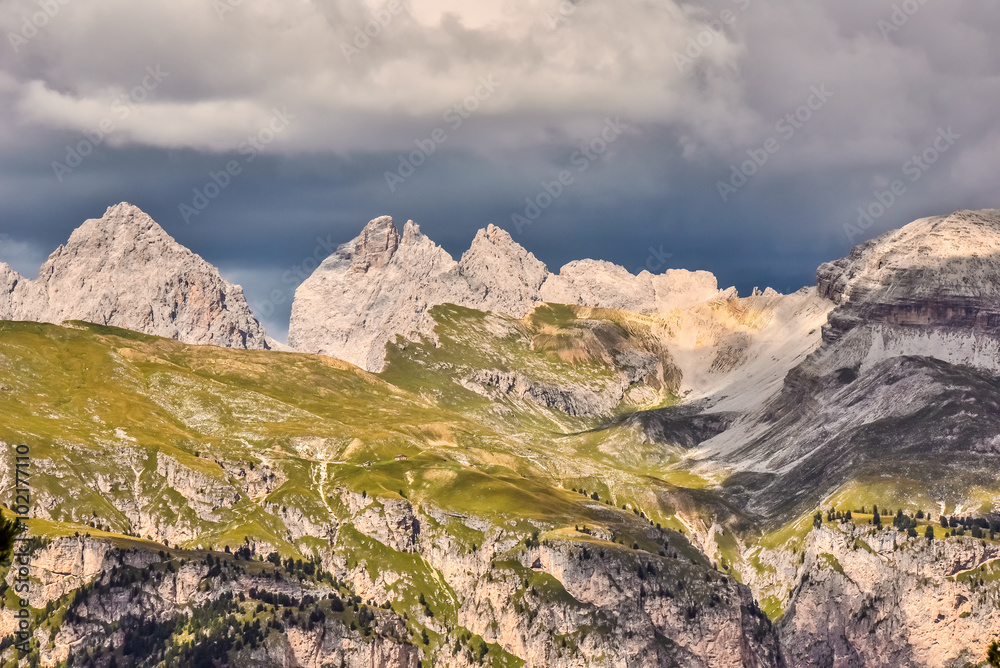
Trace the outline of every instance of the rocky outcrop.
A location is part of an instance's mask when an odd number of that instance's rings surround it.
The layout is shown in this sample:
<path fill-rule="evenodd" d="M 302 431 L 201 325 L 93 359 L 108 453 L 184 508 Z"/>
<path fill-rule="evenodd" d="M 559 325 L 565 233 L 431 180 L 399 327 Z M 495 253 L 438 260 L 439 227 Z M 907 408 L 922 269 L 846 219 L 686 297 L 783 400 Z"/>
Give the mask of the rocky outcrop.
<path fill-rule="evenodd" d="M 431 306 L 444 302 L 465 303 L 472 298 L 467 285 L 459 276 L 458 265 L 449 254 L 422 234 L 415 222 L 407 222 L 401 238 L 390 217 L 381 217 L 369 223 L 358 238 L 342 246 L 332 255 L 297 289 L 292 311 L 288 343 L 297 350 L 334 356 L 370 370 L 380 370 L 384 362 L 385 344 L 397 335 L 410 336 L 420 333 L 431 336 L 433 327 L 427 311 Z"/>
<path fill-rule="evenodd" d="M 603 307 L 645 313 L 662 312 L 690 307 L 719 298 L 720 294 L 715 276 L 709 272 L 672 269 L 655 275 L 645 270 L 635 276 L 622 267 L 606 261 L 581 260 L 569 263 L 561 268 L 558 274 L 549 275 L 541 288 L 540 297 L 545 302 Z M 735 296 L 735 291 L 730 289 L 725 296 Z"/>
<path fill-rule="evenodd" d="M 703 667 L 784 666 L 783 656 L 770 623 L 758 609 L 748 588 L 711 569 L 706 560 L 683 557 L 669 545 L 669 540 L 684 542 L 683 537 L 648 528 L 647 539 L 668 545 L 660 555 L 615 544 L 607 539 L 567 540 L 553 535 L 526 545 L 526 536 L 473 516 L 448 514 L 431 505 L 407 511 L 405 500 L 389 503 L 342 491 L 344 505 L 355 509 L 351 527 L 376 542 L 357 553 L 361 558 L 387 548 L 385 529 L 391 527 L 389 544 L 402 542 L 404 552 L 412 545 L 423 561 L 447 584 L 449 594 L 437 600 L 435 617 L 419 616 L 419 622 L 446 636 L 434 665 L 464 666 L 462 655 L 451 652 L 456 639 L 438 619 L 444 608 L 455 606 L 458 624 L 530 665 L 564 668 L 588 666 L 671 665 Z M 362 596 L 378 603 L 398 600 L 399 585 L 414 575 L 361 562 L 354 566 L 335 544 L 328 566 Z M 483 535 L 473 548 L 456 540 L 455 523 L 465 531 Z M 414 534 L 410 521 L 411 516 L 424 528 Z M 442 530 L 450 522 L 452 531 Z"/>
<path fill-rule="evenodd" d="M 207 344 L 233 348 L 265 349 L 271 347 L 263 328 L 250 311 L 241 287 L 226 282 L 212 265 L 179 244 L 140 209 L 124 202 L 109 208 L 102 218 L 88 220 L 42 264 L 37 281 L 28 280 L 0 264 L 0 319 L 61 323 L 67 320 L 80 320 L 129 329 L 193 344 Z"/>
<path fill-rule="evenodd" d="M 791 596 L 779 630 L 792 667 L 846 667 L 860 666 L 892 668 L 913 665 L 935 668 L 981 662 L 989 645 L 1000 635 L 1000 615 L 995 604 L 1000 588 L 992 574 L 1000 554 L 996 543 L 958 537 L 943 539 L 910 538 L 904 533 L 845 522 L 812 532 L 802 553 L 796 577 L 790 578 Z M 787 554 L 765 556 L 764 562 L 795 563 Z"/>
<path fill-rule="evenodd" d="M 512 652 L 534 666 L 629 665 L 629 661 L 652 666 L 672 665 L 717 667 L 784 666 L 782 651 L 774 639 L 770 623 L 758 610 L 747 588 L 719 574 L 691 577 L 695 566 L 677 561 L 616 553 L 613 549 L 553 540 L 522 556 L 522 566 L 550 579 L 562 597 L 552 601 L 532 587 L 526 587 L 518 571 L 491 572 L 461 609 L 466 625 L 487 637 L 499 637 Z M 569 650 L 549 641 L 548 634 L 569 639 Z M 525 626 L 525 615 L 534 621 Z"/>
<path fill-rule="evenodd" d="M 996 378 L 1000 364 L 1000 212 L 991 210 L 924 219 L 856 247 L 847 258 L 819 267 L 817 291 L 836 305 L 822 330 L 822 343 L 781 379 L 781 391 L 735 420 L 731 428 L 701 444 L 705 471 L 721 460 L 742 472 L 731 481 L 728 490 L 746 506 L 765 513 L 779 513 L 786 519 L 809 508 L 872 465 L 891 471 L 915 456 L 934 472 L 933 498 L 958 505 L 972 503 L 968 485 L 952 477 L 963 469 L 955 458 L 976 452 L 978 466 L 997 467 L 997 410 L 1000 394 Z"/>
<path fill-rule="evenodd" d="M 959 211 L 951 215 L 922 219 L 856 247 L 846 258 L 820 266 L 817 273 L 818 292 L 839 304 L 824 330 L 824 340 L 830 344 L 849 337 L 861 362 L 876 361 L 904 351 L 914 354 L 928 354 L 947 361 L 997 369 L 998 332 L 1000 328 L 1000 210 Z M 849 336 L 858 327 L 864 331 Z"/>
<path fill-rule="evenodd" d="M 471 293 L 464 305 L 481 310 L 498 312 L 518 317 L 526 316 L 541 299 L 539 290 L 549 275 L 546 266 L 513 240 L 508 233 L 490 224 L 485 230 L 480 230 L 459 263 L 459 274 L 468 285 Z"/>
<path fill-rule="evenodd" d="M 628 384 L 624 377 L 601 386 L 599 391 L 592 388 L 569 384 L 558 386 L 534 381 L 518 372 L 508 372 L 493 369 L 489 370 L 478 370 L 462 382 L 464 386 L 486 396 L 513 396 L 547 408 L 554 408 L 572 416 L 595 416 L 609 414 L 624 399 Z"/>
<path fill-rule="evenodd" d="M 323 599 L 345 593 L 325 583 L 292 578 L 277 568 L 265 568 L 222 554 L 207 558 L 200 553 L 157 550 L 154 543 L 125 548 L 93 537 L 58 538 L 34 551 L 28 569 L 33 582 L 29 600 L 34 608 L 62 609 L 60 625 L 33 625 L 33 635 L 39 646 L 40 665 L 53 666 L 82 655 L 96 656 L 99 666 L 118 648 L 128 647 L 124 654 L 150 659 L 166 650 L 170 632 L 180 632 L 191 613 L 213 621 L 220 611 L 247 618 L 245 625 L 234 618 L 209 632 L 212 622 L 203 623 L 198 642 L 210 647 L 211 657 L 227 666 L 255 665 L 264 668 L 322 668 L 329 665 L 367 668 L 372 665 L 417 668 L 420 653 L 409 639 L 411 634 L 400 615 L 388 610 L 366 607 L 366 631 L 331 613 Z M 15 610 L 10 607 L 0 611 L 0 632 L 9 635 L 16 626 Z M 197 646 L 181 657 L 181 665 L 194 665 Z M 243 640 L 256 635 L 257 639 L 246 645 Z M 253 621 L 262 634 L 253 634 Z M 126 665 L 147 665 L 129 661 Z M 259 604 L 264 598 L 270 605 Z"/>
<path fill-rule="evenodd" d="M 989 315 L 1000 311 L 1000 210 L 960 211 L 950 215 L 921 219 L 855 247 L 848 256 L 838 261 L 821 265 L 816 273 L 819 293 L 839 304 L 855 307 L 893 307 L 896 320 L 901 324 L 954 324 L 958 326 L 990 326 Z"/>
<path fill-rule="evenodd" d="M 480 231 L 457 264 L 449 254 L 421 234 L 415 222 L 407 222 L 401 237 L 388 216 L 372 220 L 358 237 L 337 249 L 295 292 L 288 342 L 296 350 L 334 356 L 376 372 L 384 367 L 385 345 L 397 336 L 434 338 L 433 323 L 427 312 L 433 306 L 447 303 L 519 317 L 527 315 L 539 303 L 552 302 L 648 312 L 681 308 L 714 299 L 720 296 L 714 277 L 709 273 L 674 270 L 655 276 L 644 271 L 637 277 L 611 263 L 587 261 L 568 264 L 555 276 L 540 261 L 513 240 L 508 233 L 492 225 Z"/>

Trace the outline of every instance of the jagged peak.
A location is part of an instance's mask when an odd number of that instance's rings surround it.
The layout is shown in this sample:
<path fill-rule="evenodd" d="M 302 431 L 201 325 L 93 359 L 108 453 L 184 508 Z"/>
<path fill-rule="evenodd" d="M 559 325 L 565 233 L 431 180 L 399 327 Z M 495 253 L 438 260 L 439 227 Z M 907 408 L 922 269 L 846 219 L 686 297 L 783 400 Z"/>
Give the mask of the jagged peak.
<path fill-rule="evenodd" d="M 402 238 L 402 243 L 412 243 L 420 241 L 422 239 L 427 238 L 422 233 L 418 224 L 412 220 L 408 220 L 404 226 Z"/>
<path fill-rule="evenodd" d="M 103 217 L 104 219 L 114 218 L 142 216 L 149 217 L 140 207 L 125 201 L 119 203 L 108 207 Z"/>
<path fill-rule="evenodd" d="M 0 277 L 12 277 L 18 279 L 22 278 L 20 274 L 15 270 L 6 262 L 0 262 Z"/>
<path fill-rule="evenodd" d="M 473 245 L 487 241 L 495 245 L 504 244 L 509 244 L 514 246 L 523 250 L 523 248 L 513 240 L 509 233 L 493 224 L 488 224 L 486 228 L 481 228 L 477 233 L 473 241 Z"/>
<path fill-rule="evenodd" d="M 398 248 L 400 241 L 400 236 L 391 216 L 382 216 L 369 221 L 355 241 L 351 267 L 352 272 L 364 273 L 373 268 L 383 267 L 389 263 Z"/>
<path fill-rule="evenodd" d="M 464 269 L 468 269 L 472 263 L 480 263 L 487 258 L 498 258 L 502 257 L 519 265 L 532 273 L 548 273 L 546 266 L 529 251 L 514 240 L 507 231 L 490 223 L 486 228 L 480 229 L 474 238 L 468 250 L 463 254 L 460 264 Z"/>
<path fill-rule="evenodd" d="M 123 226 L 137 230 L 162 229 L 153 219 L 153 218 L 140 208 L 127 202 L 122 202 L 108 208 L 103 216 L 98 220 L 105 223 L 110 223 L 116 226 Z"/>
<path fill-rule="evenodd" d="M 127 202 L 122 202 L 108 208 L 102 217 L 89 219 L 71 233 L 66 246 L 89 245 L 95 243 L 103 245 L 110 240 L 135 240 L 141 238 L 154 238 L 159 241 L 177 244 L 170 235 L 145 212 L 138 207 Z"/>

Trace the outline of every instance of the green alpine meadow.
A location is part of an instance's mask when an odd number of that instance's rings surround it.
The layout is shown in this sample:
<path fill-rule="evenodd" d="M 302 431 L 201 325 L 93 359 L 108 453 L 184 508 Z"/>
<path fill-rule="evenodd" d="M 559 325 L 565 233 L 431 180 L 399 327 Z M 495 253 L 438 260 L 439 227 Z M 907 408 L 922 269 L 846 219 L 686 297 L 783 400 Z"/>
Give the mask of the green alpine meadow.
<path fill-rule="evenodd" d="M 995 659 L 1000 631 L 1000 337 L 1000 211 L 966 211 L 921 220 L 856 247 L 847 257 L 818 267 L 816 284 L 787 295 L 767 288 L 742 297 L 706 272 L 631 273 L 609 262 L 577 261 L 554 273 L 498 226 L 482 229 L 458 262 L 410 222 L 400 231 L 390 217 L 377 218 L 328 257 L 297 290 L 288 345 L 267 336 L 239 289 L 135 207 L 124 202 L 79 228 L 31 280 L 0 266 L 0 477 L 5 489 L 0 657 L 6 666 L 278 667 L 653 666 L 976 666 Z"/>

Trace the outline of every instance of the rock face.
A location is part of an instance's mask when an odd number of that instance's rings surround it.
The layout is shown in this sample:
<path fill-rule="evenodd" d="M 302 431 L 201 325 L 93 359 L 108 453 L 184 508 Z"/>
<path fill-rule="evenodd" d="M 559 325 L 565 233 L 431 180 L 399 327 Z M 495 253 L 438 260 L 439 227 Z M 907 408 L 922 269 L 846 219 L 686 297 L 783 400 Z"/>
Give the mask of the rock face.
<path fill-rule="evenodd" d="M 847 258 L 820 266 L 817 273 L 818 292 L 840 305 L 824 330 L 824 340 L 832 342 L 861 327 L 867 331 L 854 337 L 865 339 L 877 358 L 905 348 L 912 354 L 928 354 L 952 361 L 996 368 L 997 333 L 1000 328 L 1000 210 L 962 211 L 946 216 L 922 219 L 856 247 Z M 975 352 L 985 346 L 985 354 Z M 874 349 L 887 348 L 886 354 Z"/>
<path fill-rule="evenodd" d="M 951 215 L 922 219 L 856 247 L 846 258 L 820 266 L 817 273 L 819 293 L 840 304 L 857 308 L 868 307 L 873 313 L 900 323 L 996 326 L 1000 320 L 988 318 L 1000 311 L 1000 210 L 960 211 Z"/>
<path fill-rule="evenodd" d="M 250 311 L 241 287 L 226 282 L 215 267 L 179 244 L 146 214 L 131 204 L 123 203 L 110 207 L 102 218 L 88 220 L 72 234 L 67 244 L 57 249 L 41 268 L 37 281 L 25 279 L 5 265 L 0 265 L 0 318 L 58 323 L 68 320 L 82 320 L 175 339 L 192 344 L 208 344 L 233 348 L 266 349 L 270 346 L 263 328 Z"/>
<path fill-rule="evenodd" d="M 406 224 L 401 238 L 390 217 L 381 217 L 369 223 L 358 238 L 340 247 L 297 289 L 292 311 L 288 343 L 297 350 L 334 356 L 370 370 L 378 370 L 382 368 L 385 344 L 397 334 L 408 335 L 417 332 L 429 333 L 430 321 L 426 311 L 432 306 L 449 301 L 463 303 L 472 299 L 468 284 L 459 276 L 458 265 L 449 254 L 421 233 L 418 226 L 411 221 Z"/>
<path fill-rule="evenodd" d="M 541 299 L 546 302 L 596 306 L 646 313 L 667 311 L 686 308 L 718 298 L 719 292 L 715 277 L 709 272 L 671 269 L 657 276 L 644 270 L 636 277 L 622 267 L 606 261 L 581 260 L 564 265 L 558 275 L 549 275 L 541 290 Z"/>
<path fill-rule="evenodd" d="M 762 554 L 762 563 L 801 562 L 795 574 L 789 577 L 791 598 L 780 631 L 790 664 L 798 668 L 863 666 L 893 668 L 900 666 L 940 667 L 977 664 L 1000 631 L 1000 615 L 994 603 L 998 590 L 990 565 L 1000 556 L 997 545 L 965 537 L 929 540 L 923 537 L 911 538 L 894 530 L 833 523 L 811 533 L 799 561 L 788 555 Z"/>
<path fill-rule="evenodd" d="M 766 513 L 802 513 L 875 464 L 895 471 L 917 456 L 928 470 L 945 480 L 962 469 L 955 459 L 975 453 L 977 466 L 993 467 L 998 454 L 996 413 L 1000 394 L 996 377 L 1000 364 L 1000 211 L 987 210 L 919 220 L 855 248 L 848 257 L 818 268 L 817 291 L 836 304 L 823 328 L 823 343 L 783 378 L 781 390 L 755 409 L 744 413 L 730 429 L 702 443 L 705 461 L 725 460 L 745 472 L 740 484 L 730 487 L 750 507 Z M 934 498 L 959 505 L 973 503 L 968 486 L 957 482 L 937 485 Z"/>
<path fill-rule="evenodd" d="M 702 668 L 781 668 L 786 666 L 774 627 L 759 610 L 747 587 L 713 570 L 701 557 L 689 558 L 668 545 L 660 557 L 603 541 L 594 545 L 556 538 L 526 549 L 522 537 L 480 518 L 451 515 L 427 503 L 419 512 L 405 501 L 387 503 L 338 489 L 345 517 L 320 565 L 334 576 L 336 587 L 328 579 L 299 577 L 270 563 L 251 565 L 230 554 L 163 549 L 163 545 L 135 539 L 126 547 L 88 535 L 43 541 L 30 559 L 31 605 L 38 608 L 66 606 L 63 622 L 54 628 L 38 626 L 33 633 L 42 648 L 41 665 L 54 666 L 82 647 L 102 657 L 118 647 L 137 644 L 136 628 L 169 636 L 179 616 L 215 612 L 219 623 L 198 640 L 206 645 L 231 631 L 246 638 L 249 625 L 225 618 L 226 613 L 261 620 L 265 633 L 255 643 L 233 647 L 232 662 L 219 652 L 220 665 L 254 665 L 266 668 L 380 665 L 407 668 L 418 666 L 420 634 L 406 627 L 408 619 L 442 636 L 440 648 L 433 653 L 433 665 L 456 667 L 482 664 L 453 649 L 469 631 L 530 665 L 563 668 L 639 665 Z M 413 577 L 405 571 L 369 567 L 379 551 L 393 552 L 402 566 L 411 552 L 434 573 L 448 593 L 440 597 L 428 592 L 426 608 L 400 617 L 399 585 Z M 371 621 L 331 614 L 327 598 L 356 596 Z M 468 550 L 440 527 L 454 521 L 484 537 L 477 550 Z M 10 634 L 17 625 L 14 609 L 0 610 L 0 631 Z M 342 555 L 359 535 L 374 549 L 351 558 Z M 675 533 L 670 540 L 683 546 L 683 539 Z M 120 620 L 114 635 L 105 629 Z M 267 597 L 287 597 L 284 604 Z M 257 606 L 262 600 L 276 607 Z M 161 650 L 153 643 L 147 652 Z M 6 579 L 13 586 L 13 570 Z"/>
<path fill-rule="evenodd" d="M 372 220 L 358 237 L 337 249 L 295 292 L 288 342 L 296 350 L 338 357 L 375 372 L 384 367 L 385 344 L 399 335 L 409 338 L 418 335 L 433 337 L 433 322 L 426 312 L 432 306 L 449 303 L 523 318 L 539 303 L 550 302 L 647 312 L 682 308 L 720 297 L 715 278 L 710 273 L 673 270 L 657 276 L 644 272 L 637 277 L 614 264 L 587 260 L 568 264 L 555 276 L 540 261 L 513 240 L 508 233 L 492 225 L 478 232 L 470 247 L 457 264 L 450 255 L 423 235 L 412 221 L 407 222 L 401 237 L 389 216 Z"/>
<path fill-rule="evenodd" d="M 471 292 L 470 302 L 462 305 L 521 317 L 530 312 L 535 304 L 541 301 L 539 291 L 548 276 L 546 266 L 514 241 L 508 233 L 490 224 L 486 229 L 478 232 L 470 248 L 463 256 L 459 264 L 459 273 L 468 285 Z"/>
<path fill-rule="evenodd" d="M 370 628 L 363 632 L 332 615 L 322 601 L 328 596 L 337 596 L 337 590 L 325 584 L 270 576 L 280 570 L 247 572 L 240 561 L 225 555 L 211 566 L 190 552 L 154 552 L 155 544 L 126 548 L 88 537 L 58 538 L 46 543 L 32 553 L 31 576 L 36 583 L 28 599 L 34 607 L 53 605 L 66 593 L 74 594 L 62 623 L 52 630 L 35 629 L 34 637 L 43 647 L 38 653 L 41 665 L 54 666 L 79 657 L 84 648 L 101 663 L 119 664 L 100 660 L 109 657 L 117 647 L 127 646 L 144 659 L 164 650 L 148 638 L 175 630 L 182 612 L 217 617 L 219 610 L 254 617 L 254 605 L 262 598 L 274 603 L 277 596 L 276 614 L 284 607 L 285 613 L 265 620 L 264 629 L 281 628 L 282 633 L 265 634 L 251 645 L 242 645 L 250 625 L 223 626 L 222 634 L 242 637 L 228 662 L 216 638 L 198 640 L 214 647 L 216 665 L 270 668 L 344 666 L 367 668 L 372 665 L 417 668 L 420 656 L 402 620 L 395 612 L 370 607 Z M 18 625 L 11 608 L 0 614 L 0 632 L 11 635 Z M 180 665 L 197 665 L 198 648 L 174 657 Z M 221 646 L 234 648 L 232 641 Z M 134 660 L 126 665 L 143 665 Z"/>

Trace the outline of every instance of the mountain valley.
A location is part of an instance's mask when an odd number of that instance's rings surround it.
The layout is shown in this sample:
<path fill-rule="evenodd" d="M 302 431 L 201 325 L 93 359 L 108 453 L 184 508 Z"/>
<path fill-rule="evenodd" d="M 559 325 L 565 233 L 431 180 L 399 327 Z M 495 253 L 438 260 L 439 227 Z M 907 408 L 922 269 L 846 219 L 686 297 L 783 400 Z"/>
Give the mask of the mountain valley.
<path fill-rule="evenodd" d="M 632 274 L 610 263 L 583 259 L 553 272 L 495 225 L 480 231 L 458 262 L 408 221 L 400 233 L 391 218 L 377 218 L 330 256 L 296 292 L 287 347 L 269 338 L 236 286 L 172 238 L 139 209 L 123 202 L 77 230 L 30 281 L 0 264 L 0 442 L 31 449 L 29 665 L 60 666 L 616 666 L 983 666 L 1000 623 L 1000 210 L 968 211 L 921 220 L 860 245 L 845 258 L 818 267 L 817 284 L 784 296 L 768 288 L 742 297 L 702 270 Z M 15 568 L 9 570 L 0 614 L 0 659 L 17 666 Z M 17 473 L 13 457 L 0 458 L 0 481 L 13 491 Z"/>

